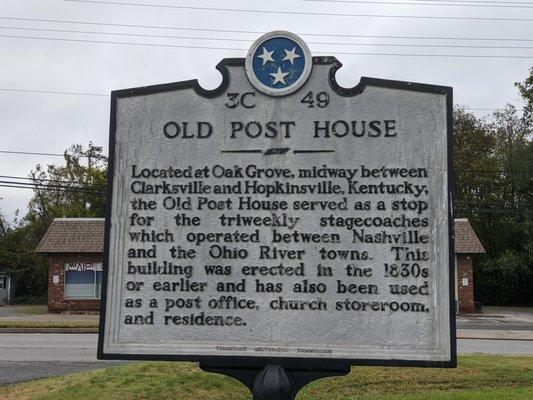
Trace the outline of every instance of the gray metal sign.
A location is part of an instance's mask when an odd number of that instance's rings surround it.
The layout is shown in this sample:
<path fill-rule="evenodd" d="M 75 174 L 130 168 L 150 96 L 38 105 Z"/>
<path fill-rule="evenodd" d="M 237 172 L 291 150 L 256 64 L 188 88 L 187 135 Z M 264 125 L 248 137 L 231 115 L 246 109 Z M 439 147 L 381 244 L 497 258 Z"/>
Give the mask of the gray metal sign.
<path fill-rule="evenodd" d="M 219 88 L 209 92 L 193 81 L 116 91 L 112 93 L 108 214 L 106 222 L 105 272 L 98 357 L 103 358 L 195 360 L 212 365 L 221 359 L 226 366 L 268 365 L 273 363 L 291 366 L 370 364 L 381 365 L 455 366 L 455 325 L 453 305 L 453 254 L 451 203 L 451 88 L 438 86 L 364 78 L 354 88 L 341 88 L 334 77 L 341 65 L 334 57 L 312 57 L 305 43 L 293 34 L 277 30 L 256 40 L 246 59 L 224 59 L 217 67 L 224 78 Z"/>

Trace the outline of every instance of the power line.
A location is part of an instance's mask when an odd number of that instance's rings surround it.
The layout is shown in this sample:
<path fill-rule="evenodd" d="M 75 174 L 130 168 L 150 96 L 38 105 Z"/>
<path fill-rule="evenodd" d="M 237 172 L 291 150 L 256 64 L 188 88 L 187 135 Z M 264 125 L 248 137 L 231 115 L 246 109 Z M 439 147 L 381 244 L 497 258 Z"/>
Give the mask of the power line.
<path fill-rule="evenodd" d="M 0 175 L 0 178 L 16 179 L 29 180 L 34 182 L 38 181 L 41 182 L 66 183 L 75 184 L 80 184 L 80 182 L 73 180 L 67 180 L 49 179 L 34 177 L 26 177 L 6 175 Z M 505 203 L 487 203 L 483 201 L 472 202 L 462 201 L 457 201 L 456 204 L 467 204 L 469 205 L 482 203 L 484 205 L 500 205 Z M 517 205 L 533 206 L 533 203 L 524 203 L 518 202 Z M 511 171 L 514 173 L 524 173 L 529 174 L 533 172 L 525 171 Z M 104 188 L 108 185 L 104 184 L 100 184 L 96 183 L 91 186 L 99 186 Z M 487 170 L 477 170 L 479 172 L 483 172 Z"/>
<path fill-rule="evenodd" d="M 523 1 L 487 1 L 479 0 L 473 1 L 451 0 L 436 0 L 438 2 L 450 3 L 461 4 L 480 4 L 483 6 L 491 7 L 494 5 L 518 6 L 522 5 L 529 6 L 533 5 L 533 2 Z M 418 2 L 431 3 L 435 0 L 412 0 L 410 1 Z"/>
<path fill-rule="evenodd" d="M 78 188 L 74 187 L 59 186 L 43 185 L 38 187 L 32 186 L 32 184 L 21 183 L 5 184 L 0 182 L 0 187 L 24 189 L 33 189 L 44 190 L 67 193 L 70 192 L 81 192 L 98 195 L 105 194 L 107 193 L 103 191 L 98 191 L 91 189 Z M 454 208 L 454 212 L 461 213 L 471 213 L 511 215 L 526 215 L 533 214 L 533 210 L 511 209 L 497 209 L 463 208 Z"/>
<path fill-rule="evenodd" d="M 47 188 L 52 188 L 80 190 L 84 191 L 89 190 L 99 192 L 104 192 L 100 188 L 105 190 L 106 186 L 96 185 L 91 184 L 85 187 L 81 186 L 73 186 L 70 184 L 63 184 L 59 182 L 69 182 L 67 181 L 60 181 L 46 180 L 51 183 L 42 183 L 34 181 L 32 182 L 24 182 L 13 180 L 5 181 L 7 180 L 0 180 L 0 184 L 10 184 L 20 186 L 36 188 L 46 187 Z M 73 181 L 72 180 L 72 184 L 77 185 L 82 185 L 82 183 Z M 30 178 L 24 178 L 27 179 L 32 179 Z"/>
<path fill-rule="evenodd" d="M 478 215 L 472 215 L 471 213 L 465 212 L 466 213 L 462 213 L 462 215 L 469 215 L 469 219 L 472 221 L 482 221 L 485 223 L 490 223 L 490 225 L 495 224 L 517 224 L 517 221 L 513 219 L 514 220 L 509 220 L 493 219 L 496 217 L 487 217 L 483 218 Z"/>
<path fill-rule="evenodd" d="M 505 208 L 501 207 L 501 206 L 505 206 L 507 204 L 503 202 L 495 203 L 487 203 L 483 201 L 472 202 L 464 201 L 459 201 L 455 204 L 461 205 L 474 206 L 472 205 L 491 206 L 497 206 L 496 209 L 522 209 L 517 207 L 509 208 Z M 516 202 L 515 205 L 518 206 L 532 207 L 533 203 L 530 203 Z"/>
<path fill-rule="evenodd" d="M 0 150 L 0 153 L 9 154 L 33 155 L 52 156 L 56 156 L 63 157 L 66 155 L 63 153 L 54 153 L 36 152 L 16 151 Z M 94 158 L 94 156 L 81 155 L 77 155 L 77 157 L 83 157 L 87 158 L 90 157 Z M 51 92 L 54 93 L 59 93 L 57 92 Z"/>
<path fill-rule="evenodd" d="M 457 169 L 454 171 L 459 172 L 465 172 L 486 173 L 499 173 L 510 174 L 514 173 L 519 174 L 533 174 L 533 171 L 525 170 L 494 170 L 474 169 L 470 169 L 465 168 L 461 169 Z"/>
<path fill-rule="evenodd" d="M 181 36 L 177 35 L 164 35 L 121 33 L 109 32 L 88 31 L 61 29 L 36 28 L 18 27 L 0 26 L 0 29 L 5 29 L 29 31 L 36 31 L 85 34 L 108 35 L 134 37 L 167 38 L 177 39 L 198 40 L 227 41 L 247 42 L 251 43 L 253 39 L 226 38 L 214 37 Z M 461 45 L 417 44 L 379 43 L 357 43 L 335 42 L 324 42 L 308 41 L 307 44 L 320 45 L 332 45 L 355 46 L 399 47 L 416 47 L 439 48 L 472 48 L 495 49 L 533 49 L 533 46 L 500 46 L 478 45 Z M 102 96 L 99 94 L 93 94 L 96 96 Z"/>
<path fill-rule="evenodd" d="M 484 3 L 491 4 L 524 4 L 528 5 L 529 4 L 533 4 L 533 2 L 525 1 L 500 1 L 472 0 L 436 0 L 439 1 L 443 1 L 449 3 L 479 3 L 486 4 Z M 410 1 L 419 2 L 428 2 L 433 0 L 412 0 Z"/>
<path fill-rule="evenodd" d="M 109 95 L 107 94 L 86 93 L 82 92 L 76 92 L 54 91 L 38 90 L 24 89 L 0 88 L 0 91 L 21 92 L 25 93 L 26 92 L 30 93 L 49 94 L 75 95 L 86 96 L 90 96 L 109 97 Z M 472 108 L 468 107 L 468 111 L 495 111 L 500 109 L 498 108 Z"/>
<path fill-rule="evenodd" d="M 126 24 L 83 21 L 48 19 L 10 17 L 0 16 L 0 19 L 5 20 L 40 22 L 62 23 L 86 25 L 136 28 L 159 29 L 193 31 L 205 32 L 251 34 L 264 34 L 266 31 L 234 30 L 206 28 L 184 27 L 153 25 Z M 492 38 L 470 37 L 444 37 L 422 36 L 376 35 L 339 34 L 317 33 L 309 33 L 299 32 L 298 34 L 302 36 L 344 37 L 349 38 L 380 38 L 403 39 L 438 40 L 457 40 L 480 41 L 515 41 L 532 42 L 533 39 L 515 38 Z"/>
<path fill-rule="evenodd" d="M 501 209 L 462 209 L 458 208 L 453 210 L 456 212 L 465 213 L 469 212 L 470 213 L 475 213 L 498 214 L 524 214 L 526 215 L 533 214 L 533 210 L 525 210 L 507 209 L 509 210 Z"/>
<path fill-rule="evenodd" d="M 67 192 L 71 191 L 78 192 L 82 192 L 96 194 L 105 194 L 105 191 L 96 190 L 92 187 L 85 188 L 81 187 L 73 187 L 61 185 L 40 184 L 19 182 L 0 181 L 0 187 L 27 189 L 32 189 L 58 191 Z M 512 208 L 462 208 L 456 207 L 453 211 L 464 213 L 484 213 L 507 214 L 528 214 L 533 213 L 533 210 Z"/>
<path fill-rule="evenodd" d="M 59 184 L 44 183 L 32 182 L 28 182 L 10 181 L 0 180 L 0 183 L 5 184 L 11 184 L 31 187 L 34 188 L 38 188 L 43 187 L 52 188 L 71 189 L 82 190 L 86 190 L 86 188 L 77 186 L 71 186 Z M 93 190 L 95 186 L 88 185 L 87 189 Z M 75 184 L 79 184 L 81 183 L 77 183 Z"/>
<path fill-rule="evenodd" d="M 6 175 L 0 175 L 0 178 L 29 180 L 33 182 L 30 183 L 26 182 L 22 182 L 0 181 L 0 183 L 9 183 L 22 185 L 39 186 L 60 186 L 61 183 L 74 184 L 78 185 L 83 183 L 78 181 L 70 180 L 47 179 L 43 178 L 33 177 L 25 177 Z M 488 203 L 484 201 L 468 202 L 470 201 L 456 201 L 455 203 L 458 205 L 471 205 L 496 206 L 500 206 L 506 204 L 502 202 L 494 203 Z M 533 203 L 516 202 L 515 205 L 528 207 L 533 206 Z M 106 188 L 108 184 L 101 184 L 95 183 L 89 186 L 93 187 L 97 187 Z M 44 184 L 39 182 L 52 182 L 52 184 Z M 71 188 L 71 186 L 62 185 L 63 187 L 67 187 Z"/>
<path fill-rule="evenodd" d="M 22 92 L 40 93 L 53 94 L 75 95 L 93 96 L 104 97 L 109 97 L 109 95 L 93 93 L 70 92 L 60 91 L 52 91 L 38 90 L 22 89 L 4 88 L 0 88 L 0 91 Z"/>
<path fill-rule="evenodd" d="M 74 184 L 81 184 L 80 182 L 72 180 L 49 179 L 33 177 L 9 176 L 11 175 L 0 175 L 0 178 L 17 179 L 36 181 L 43 182 L 65 183 Z M 108 185 L 104 184 L 93 183 L 91 186 L 95 187 L 96 186 L 104 188 Z"/>
<path fill-rule="evenodd" d="M 148 43 L 126 42 L 105 41 L 97 40 L 76 39 L 58 38 L 49 38 L 30 36 L 4 35 L 0 35 L 0 37 L 7 38 L 54 41 L 75 42 L 97 44 L 127 45 L 172 48 L 206 49 L 211 50 L 246 51 L 249 49 L 241 48 L 220 47 L 208 46 L 160 44 Z M 506 59 L 533 59 L 533 55 L 522 56 L 520 55 L 483 55 L 461 54 L 431 54 L 409 53 L 384 53 L 362 52 L 330 51 L 326 52 L 322 51 L 312 51 L 316 54 L 329 54 L 333 53 L 337 54 L 348 55 L 379 56 L 410 57 L 427 57 L 450 58 L 483 58 Z"/>
<path fill-rule="evenodd" d="M 159 35 L 136 33 L 122 33 L 110 32 L 88 31 L 77 30 L 59 29 L 37 28 L 20 27 L 0 26 L 0 29 L 7 29 L 29 31 L 59 32 L 64 33 L 71 33 L 90 34 L 103 35 L 126 36 L 158 38 L 184 39 L 199 40 L 227 41 L 246 42 L 252 43 L 254 39 L 225 38 L 215 37 L 182 36 L 174 35 Z M 320 44 L 331 44 L 329 43 L 317 43 Z M 522 47 L 525 48 L 532 48 L 530 47 Z"/>
<path fill-rule="evenodd" d="M 97 194 L 102 194 L 106 192 L 97 188 L 99 187 L 104 189 L 108 186 L 104 184 L 95 184 L 83 187 L 63 185 L 60 183 L 73 183 L 77 185 L 81 182 L 61 180 L 55 180 L 35 178 L 29 178 L 13 176 L 0 175 L 2 177 L 12 179 L 24 179 L 33 181 L 31 182 L 9 181 L 0 180 L 0 186 L 7 187 L 30 189 L 57 190 L 67 191 L 90 192 Z M 519 208 L 515 207 L 509 208 L 500 207 L 506 203 L 500 202 L 496 203 L 457 201 L 454 210 L 460 212 L 483 212 L 506 213 L 526 213 L 533 212 L 529 207 L 533 206 L 533 203 L 524 203 L 522 202 L 514 203 L 518 206 L 523 206 L 527 208 Z M 489 208 L 474 208 L 467 206 L 479 205 L 483 207 L 491 207 Z M 36 181 L 47 181 L 53 183 L 43 184 Z"/>
<path fill-rule="evenodd" d="M 51 191 L 63 193 L 71 193 L 75 192 L 79 193 L 80 191 L 81 190 L 69 189 L 64 189 L 52 188 L 42 187 L 38 189 L 40 190 Z M 35 190 L 35 188 L 28 186 L 22 186 L 12 185 L 0 184 L 0 187 L 19 189 L 28 189 Z M 81 191 L 86 194 L 100 195 L 104 195 L 107 193 L 103 192 L 96 192 L 88 190 Z"/>
<path fill-rule="evenodd" d="M 65 193 L 69 192 L 73 192 L 80 193 L 80 192 L 98 195 L 105 194 L 107 193 L 105 191 L 101 191 L 95 190 L 90 188 L 86 189 L 79 187 L 56 186 L 54 185 L 41 185 L 43 186 L 27 184 L 23 183 L 10 182 L 8 183 L 0 183 L 0 187 L 12 188 L 21 189 L 42 190 L 62 192 Z"/>
<path fill-rule="evenodd" d="M 507 1 L 499 0 L 495 1 L 473 0 L 408 0 L 414 4 L 421 3 L 446 3 L 469 4 L 479 4 L 483 5 L 488 4 L 503 4 L 524 5 L 533 5 L 533 2 L 529 1 Z M 303 1 L 323 1 L 321 0 L 300 0 Z M 353 0 L 345 0 L 351 2 L 357 2 L 359 1 Z M 381 0 L 377 0 L 372 2 L 380 3 L 378 2 Z"/>
<path fill-rule="evenodd" d="M 74 95 L 89 96 L 109 97 L 109 95 L 103 94 L 86 93 L 78 92 L 74 92 L 52 91 L 40 90 L 22 89 L 4 88 L 0 88 L 0 91 L 17 92 L 29 93 L 50 94 Z"/>
<path fill-rule="evenodd" d="M 22 89 L 4 88 L 0 88 L 0 91 L 17 92 L 27 93 L 50 94 L 74 95 L 87 96 L 92 96 L 109 97 L 109 95 L 101 94 L 86 93 L 78 92 L 72 92 L 52 91 L 40 90 Z"/>
<path fill-rule="evenodd" d="M 453 2 L 445 0 L 446 1 L 431 1 L 427 0 L 422 2 L 404 2 L 382 1 L 379 0 L 373 1 L 345 0 L 300 0 L 302 1 L 314 3 L 337 3 L 360 4 L 374 4 L 397 5 L 424 6 L 438 6 L 465 7 L 478 7 L 483 8 L 487 7 L 494 8 L 498 8 L 529 9 L 533 8 L 532 3 L 524 3 L 527 5 L 517 4 L 513 4 L 514 2 L 491 2 L 478 1 L 476 2 Z"/>
<path fill-rule="evenodd" d="M 285 11 L 258 9 L 208 7 L 192 6 L 176 5 L 148 4 L 129 2 L 107 1 L 83 0 L 62 0 L 67 2 L 82 3 L 87 3 L 105 5 L 136 6 L 143 7 L 166 8 L 188 10 L 209 11 L 246 13 L 261 14 L 292 15 L 313 16 L 353 17 L 374 18 L 393 18 L 416 19 L 451 20 L 480 21 L 501 21 L 524 22 L 532 22 L 533 18 L 486 17 L 471 17 L 449 16 L 429 16 L 407 15 L 383 14 L 366 14 L 344 13 L 301 11 Z"/>
<path fill-rule="evenodd" d="M 217 50 L 240 51 L 245 51 L 248 49 L 238 48 L 219 47 L 207 46 L 185 45 L 158 44 L 150 43 L 120 42 L 110 41 L 91 40 L 79 39 L 57 38 L 51 38 L 28 36 L 4 35 L 0 35 L 0 37 L 7 38 L 25 39 L 58 41 L 102 44 L 126 45 L 141 46 L 160 47 L 179 48 L 202 49 Z"/>
<path fill-rule="evenodd" d="M 65 154 L 53 153 L 31 152 L 18 151 L 14 151 L 0 150 L 0 153 L 9 154 L 17 154 L 34 155 L 53 156 L 59 156 L 63 157 L 64 155 Z"/>

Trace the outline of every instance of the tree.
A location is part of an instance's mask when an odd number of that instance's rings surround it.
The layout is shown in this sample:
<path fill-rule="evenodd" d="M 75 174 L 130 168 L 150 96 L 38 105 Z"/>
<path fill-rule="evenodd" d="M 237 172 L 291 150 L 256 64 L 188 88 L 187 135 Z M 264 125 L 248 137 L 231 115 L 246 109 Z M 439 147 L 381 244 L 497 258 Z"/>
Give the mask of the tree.
<path fill-rule="evenodd" d="M 12 294 L 13 301 L 17 303 L 36 304 L 44 303 L 46 298 L 47 282 L 47 265 L 45 259 L 39 254 L 35 252 L 35 248 L 41 237 L 41 233 L 42 229 L 36 229 L 32 224 L 24 224 L 22 225 L 17 225 L 9 229 L 5 236 L 0 238 L 0 265 L 7 267 L 8 272 L 16 283 L 15 290 Z"/>
<path fill-rule="evenodd" d="M 514 84 L 518 88 L 519 92 L 526 104 L 524 108 L 524 115 L 529 121 L 530 127 L 533 120 L 533 67 L 531 67 L 529 76 L 522 82 L 518 82 Z"/>
<path fill-rule="evenodd" d="M 494 203 L 498 197 L 491 188 L 500 178 L 498 174 L 499 165 L 493 151 L 496 145 L 496 138 L 488 128 L 488 124 L 462 108 L 455 108 L 454 113 L 454 162 L 456 185 L 455 199 L 459 208 L 469 208 L 484 203 Z"/>
<path fill-rule="evenodd" d="M 5 236 L 8 232 L 9 227 L 2 212 L 0 211 L 0 239 Z M 1 197 L 0 199 L 1 201 Z"/>
<path fill-rule="evenodd" d="M 59 166 L 51 164 L 45 166 L 37 165 L 30 175 L 34 186 L 34 194 L 29 203 L 29 209 L 26 215 L 9 227 L 0 214 L 0 264 L 8 267 L 9 273 L 17 280 L 16 290 L 13 296 L 15 302 L 24 303 L 44 302 L 46 298 L 47 284 L 47 264 L 45 259 L 34 250 L 55 217 L 101 217 L 105 216 L 106 195 L 106 181 L 107 159 L 102 153 L 102 148 L 89 143 L 87 149 L 81 145 L 73 145 L 64 152 L 64 164 Z"/>
<path fill-rule="evenodd" d="M 29 211 L 25 219 L 31 221 L 42 220 L 49 224 L 54 217 L 103 217 L 105 213 L 105 206 L 107 159 L 102 153 L 102 147 L 95 146 L 90 142 L 87 149 L 78 144 L 71 147 L 64 152 L 65 164 L 60 166 L 50 164 L 45 167 L 38 165 L 31 173 L 31 177 L 35 183 L 34 196 L 29 204 Z"/>
<path fill-rule="evenodd" d="M 481 120 L 462 109 L 456 110 L 454 118 L 456 185 L 456 216 L 469 218 L 487 253 L 477 261 L 475 272 L 475 298 L 485 304 L 500 305 L 533 305 L 533 146 L 532 137 L 533 123 L 531 111 L 533 88 L 532 76 L 517 85 L 527 104 L 522 114 L 511 104 L 494 113 L 491 119 Z"/>
<path fill-rule="evenodd" d="M 492 257 L 488 257 L 484 260 L 476 277 L 476 291 L 479 297 L 483 299 L 491 300 L 490 304 L 507 305 L 529 305 L 533 303 L 533 294 L 531 284 L 533 281 L 533 270 L 531 267 L 531 260 L 514 250 L 508 250 L 496 256 Z"/>

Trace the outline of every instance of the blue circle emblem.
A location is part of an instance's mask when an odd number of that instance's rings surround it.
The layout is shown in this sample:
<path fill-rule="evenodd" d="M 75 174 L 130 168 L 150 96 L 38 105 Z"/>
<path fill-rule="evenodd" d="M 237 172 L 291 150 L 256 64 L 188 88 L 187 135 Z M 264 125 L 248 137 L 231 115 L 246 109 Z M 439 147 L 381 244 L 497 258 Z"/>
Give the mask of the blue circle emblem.
<path fill-rule="evenodd" d="M 300 38 L 293 34 L 288 32 L 276 31 L 267 34 L 257 40 L 249 51 L 246 61 L 246 70 L 251 83 L 258 89 L 267 94 L 276 96 L 288 94 L 298 89 L 307 79 L 310 73 L 312 62 L 309 50 L 305 44 Z"/>

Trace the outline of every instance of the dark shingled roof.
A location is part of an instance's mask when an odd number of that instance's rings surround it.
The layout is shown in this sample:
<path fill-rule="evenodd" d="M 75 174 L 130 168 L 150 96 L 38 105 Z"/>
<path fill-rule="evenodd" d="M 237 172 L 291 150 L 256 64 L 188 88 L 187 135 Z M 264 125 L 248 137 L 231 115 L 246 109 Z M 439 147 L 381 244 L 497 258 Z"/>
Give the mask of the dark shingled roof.
<path fill-rule="evenodd" d="M 455 253 L 467 253 L 471 254 L 478 253 L 486 253 L 482 245 L 469 222 L 467 218 L 454 219 L 455 237 Z"/>
<path fill-rule="evenodd" d="M 105 218 L 55 218 L 37 247 L 36 251 L 44 253 L 103 253 L 104 232 Z"/>
<path fill-rule="evenodd" d="M 104 232 L 105 218 L 55 218 L 39 244 L 36 251 L 46 253 L 103 253 Z M 484 253 L 485 251 L 469 222 L 468 219 L 455 219 L 454 223 L 455 231 L 455 252 L 471 254 L 480 253 Z"/>

